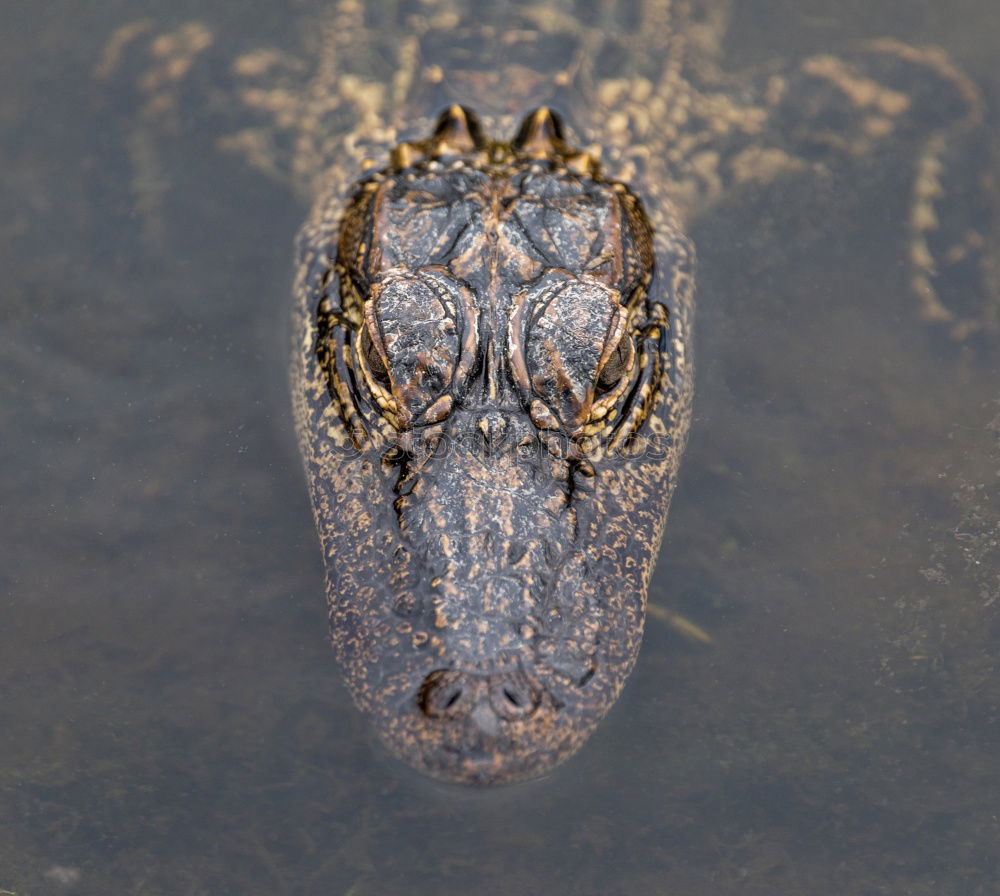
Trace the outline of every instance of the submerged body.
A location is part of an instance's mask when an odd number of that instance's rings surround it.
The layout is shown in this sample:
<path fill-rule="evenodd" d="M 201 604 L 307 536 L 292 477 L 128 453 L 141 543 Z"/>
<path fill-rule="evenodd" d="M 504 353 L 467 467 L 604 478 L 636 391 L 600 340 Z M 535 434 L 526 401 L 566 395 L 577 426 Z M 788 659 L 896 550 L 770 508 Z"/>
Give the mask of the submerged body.
<path fill-rule="evenodd" d="M 906 246 L 910 282 L 919 312 L 960 339 L 997 325 L 996 304 L 970 305 L 973 290 L 942 291 L 982 276 L 983 239 L 954 198 L 986 195 L 975 164 L 947 164 L 982 116 L 978 92 L 938 53 L 887 40 L 731 75 L 720 64 L 730 5 L 726 0 L 608 0 L 483 6 L 459 0 L 363 4 L 340 0 L 323 17 L 317 63 L 262 50 L 241 56 L 232 67 L 238 108 L 263 114 L 263 124 L 233 131 L 223 142 L 267 172 L 288 178 L 313 206 L 299 239 L 292 380 L 298 430 L 326 565 L 332 638 L 352 693 L 390 749 L 418 769 L 448 780 L 490 784 L 539 774 L 576 749 L 613 704 L 637 657 L 649 583 L 690 419 L 693 250 L 683 231 L 734 189 L 758 188 L 786 175 L 804 176 L 887 149 L 912 171 Z M 178 100 L 178 86 L 212 44 L 208 30 L 194 24 L 154 43 L 139 135 Z M 137 34 L 112 42 L 106 67 Z"/>

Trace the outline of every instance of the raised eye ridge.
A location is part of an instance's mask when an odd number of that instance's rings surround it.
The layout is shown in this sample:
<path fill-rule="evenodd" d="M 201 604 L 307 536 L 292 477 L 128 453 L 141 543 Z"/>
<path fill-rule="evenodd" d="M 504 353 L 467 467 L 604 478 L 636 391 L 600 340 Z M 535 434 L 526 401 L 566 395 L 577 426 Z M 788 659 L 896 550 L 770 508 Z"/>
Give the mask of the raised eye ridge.
<path fill-rule="evenodd" d="M 446 269 L 436 265 L 417 269 L 395 268 L 373 284 L 365 301 L 364 320 L 357 338 L 357 357 L 375 404 L 396 430 L 404 430 L 427 423 L 439 422 L 451 411 L 456 397 L 467 384 L 476 356 L 478 333 L 475 301 L 469 288 Z"/>
<path fill-rule="evenodd" d="M 625 388 L 624 379 L 631 369 L 634 357 L 634 345 L 627 327 L 628 313 L 623 306 L 621 294 L 596 278 L 578 277 L 567 271 L 553 270 L 525 292 L 515 297 L 510 325 L 511 369 L 536 426 L 543 429 L 561 428 L 570 436 L 580 435 L 597 418 L 606 417 L 619 393 Z"/>

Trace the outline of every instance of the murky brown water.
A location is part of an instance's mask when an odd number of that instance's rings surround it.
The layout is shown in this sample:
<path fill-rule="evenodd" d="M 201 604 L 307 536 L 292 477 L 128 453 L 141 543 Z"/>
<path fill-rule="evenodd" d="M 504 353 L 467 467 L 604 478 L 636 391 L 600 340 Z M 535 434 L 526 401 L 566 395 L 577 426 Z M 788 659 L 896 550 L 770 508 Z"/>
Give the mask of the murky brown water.
<path fill-rule="evenodd" d="M 285 328 L 292 237 L 304 212 L 285 192 L 213 151 L 211 129 L 166 152 L 162 188 L 167 252 L 152 250 L 134 211 L 120 111 L 89 77 L 103 41 L 118 24 L 149 14 L 168 25 L 196 16 L 212 21 L 234 47 L 295 42 L 298 3 L 274 4 L 248 17 L 244 4 L 119 2 L 100 7 L 50 0 L 4 14 L 0 59 L 0 586 L 0 893 L 36 894 L 664 894 L 994 894 L 1000 875 L 1000 488 L 1000 350 L 994 341 L 956 348 L 901 312 L 903 176 L 887 158 L 822 182 L 791 182 L 724 207 L 694 233 L 701 256 L 696 419 L 652 595 L 710 631 L 714 644 L 696 648 L 652 620 L 638 666 L 620 703 L 582 753 L 544 780 L 488 793 L 429 784 L 385 756 L 351 706 L 326 642 L 321 563 L 293 438 L 285 382 Z M 742 5 L 730 55 L 739 64 L 878 34 L 942 43 L 996 100 L 1000 16 L 992 0 L 846 0 L 842 4 L 757 0 Z"/>

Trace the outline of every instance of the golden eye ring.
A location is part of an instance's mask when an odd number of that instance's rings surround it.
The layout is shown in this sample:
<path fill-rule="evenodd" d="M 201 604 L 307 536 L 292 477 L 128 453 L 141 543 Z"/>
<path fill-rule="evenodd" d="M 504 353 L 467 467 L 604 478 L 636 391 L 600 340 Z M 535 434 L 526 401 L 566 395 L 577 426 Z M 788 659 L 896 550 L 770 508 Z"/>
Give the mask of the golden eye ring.
<path fill-rule="evenodd" d="M 598 371 L 593 390 L 593 398 L 583 430 L 588 433 L 595 428 L 594 424 L 600 422 L 601 427 L 614 419 L 620 401 L 632 382 L 636 365 L 636 352 L 634 340 L 628 328 L 628 313 L 620 312 L 613 322 L 607 343 L 598 366 Z"/>
<path fill-rule="evenodd" d="M 371 337 L 370 328 L 371 324 L 367 319 L 356 333 L 353 343 L 354 368 L 360 371 L 360 379 L 366 384 L 374 402 L 395 428 L 399 428 L 399 410 L 398 403 L 392 392 L 390 375 L 384 357 L 375 342 Z"/>
<path fill-rule="evenodd" d="M 360 353 L 363 357 L 367 370 L 375 381 L 384 389 L 391 389 L 391 379 L 386 364 L 371 338 L 367 324 L 361 328 L 359 341 L 360 345 Z"/>
<path fill-rule="evenodd" d="M 630 335 L 627 331 L 622 334 L 615 347 L 600 369 L 595 385 L 594 397 L 602 397 L 616 389 L 630 370 L 634 359 L 634 346 Z"/>

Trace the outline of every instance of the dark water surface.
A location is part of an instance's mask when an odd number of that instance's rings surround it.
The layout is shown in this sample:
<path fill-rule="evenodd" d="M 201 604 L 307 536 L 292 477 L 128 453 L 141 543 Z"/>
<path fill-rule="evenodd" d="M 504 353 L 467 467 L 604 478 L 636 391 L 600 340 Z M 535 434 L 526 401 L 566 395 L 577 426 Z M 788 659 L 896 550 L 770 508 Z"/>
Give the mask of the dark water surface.
<path fill-rule="evenodd" d="M 284 357 L 291 240 L 305 210 L 284 190 L 213 150 L 211 127 L 164 152 L 162 179 L 133 185 L 126 153 L 126 114 L 90 77 L 104 40 L 120 24 L 150 14 L 165 26 L 202 17 L 237 48 L 296 43 L 299 3 L 270 4 L 248 16 L 246 4 L 46 1 L 4 10 L 0 42 L 0 844 L 0 894 L 637 894 L 995 894 L 1000 892 L 1000 373 L 996 341 L 956 346 L 915 319 L 901 270 L 905 173 L 886 157 L 822 182 L 792 182 L 724 207 L 695 231 L 701 257 L 696 419 L 651 596 L 710 631 L 714 643 L 695 647 L 654 619 L 624 697 L 582 753 L 543 780 L 487 793 L 429 784 L 383 754 L 348 699 L 326 640 L 321 561 L 291 426 Z M 848 0 L 839 4 L 760 0 L 742 4 L 729 48 L 734 64 L 818 50 L 859 36 L 941 42 L 996 102 L 1000 11 L 993 0 Z M 153 235 L 136 210 L 136 196 L 162 197 L 162 231 Z"/>

